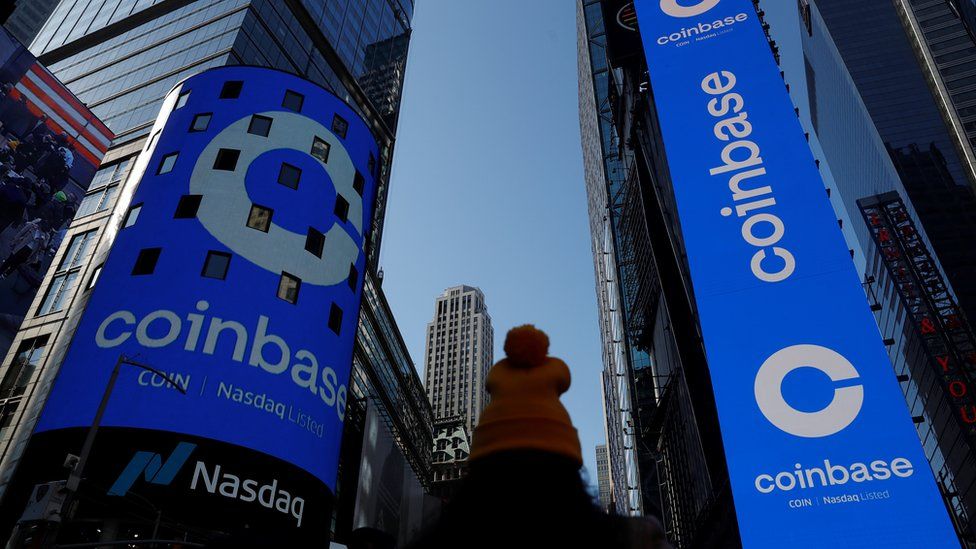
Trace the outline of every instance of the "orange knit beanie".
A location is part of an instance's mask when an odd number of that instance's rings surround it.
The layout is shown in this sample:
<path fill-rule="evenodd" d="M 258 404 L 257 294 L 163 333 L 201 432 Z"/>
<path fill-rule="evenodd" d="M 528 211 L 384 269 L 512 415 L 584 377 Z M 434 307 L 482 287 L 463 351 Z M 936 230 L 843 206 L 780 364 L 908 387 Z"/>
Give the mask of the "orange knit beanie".
<path fill-rule="evenodd" d="M 494 365 L 489 371 L 486 384 L 492 400 L 485 409 L 474 432 L 470 459 L 475 460 L 501 451 L 521 449 L 541 450 L 569 457 L 582 466 L 582 453 L 577 433 L 566 410 L 560 402 L 559 396 L 569 388 L 571 381 L 569 368 L 561 359 L 547 356 L 549 341 L 545 333 L 529 324 L 512 329 L 508 334 L 504 347 L 507 357 Z"/>

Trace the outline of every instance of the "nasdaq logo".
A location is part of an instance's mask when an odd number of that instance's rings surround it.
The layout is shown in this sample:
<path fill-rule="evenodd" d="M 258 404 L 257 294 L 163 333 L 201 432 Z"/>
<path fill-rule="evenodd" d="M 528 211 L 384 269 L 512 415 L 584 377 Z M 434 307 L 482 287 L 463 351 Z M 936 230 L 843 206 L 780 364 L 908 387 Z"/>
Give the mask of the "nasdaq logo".
<path fill-rule="evenodd" d="M 721 0 L 703 0 L 692 6 L 683 6 L 678 3 L 678 0 L 661 0 L 661 9 L 667 14 L 673 17 L 682 18 L 694 17 L 705 13 L 717 6 Z"/>
<path fill-rule="evenodd" d="M 754 389 L 756 401 L 763 415 L 780 430 L 798 437 L 811 438 L 827 437 L 837 433 L 852 423 L 860 412 L 864 399 L 863 386 L 857 385 L 835 388 L 831 401 L 819 411 L 809 412 L 798 410 L 788 403 L 782 394 L 782 384 L 788 374 L 805 367 L 813 368 L 825 374 L 834 382 L 853 380 L 859 377 L 857 369 L 842 355 L 825 347 L 814 345 L 793 345 L 776 352 L 765 361 L 757 373 Z"/>
<path fill-rule="evenodd" d="M 108 491 L 108 495 L 115 496 L 124 496 L 136 481 L 141 473 L 148 483 L 160 485 L 169 485 L 197 446 L 191 443 L 180 442 L 165 461 L 156 453 L 144 451 L 137 451 L 120 475 Z"/>

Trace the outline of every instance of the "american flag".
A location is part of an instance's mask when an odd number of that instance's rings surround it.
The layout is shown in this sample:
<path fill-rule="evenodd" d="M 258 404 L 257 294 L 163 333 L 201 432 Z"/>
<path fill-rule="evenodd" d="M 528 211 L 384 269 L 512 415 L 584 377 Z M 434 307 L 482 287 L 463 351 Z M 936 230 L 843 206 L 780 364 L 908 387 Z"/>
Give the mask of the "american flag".
<path fill-rule="evenodd" d="M 65 132 L 72 150 L 81 155 L 94 166 L 99 165 L 114 137 L 113 133 L 83 104 L 43 66 L 36 62 L 30 65 L 28 70 L 11 91 L 11 95 L 18 100 L 22 95 L 27 101 L 28 108 L 34 116 L 47 115 L 46 125 L 56 135 Z"/>

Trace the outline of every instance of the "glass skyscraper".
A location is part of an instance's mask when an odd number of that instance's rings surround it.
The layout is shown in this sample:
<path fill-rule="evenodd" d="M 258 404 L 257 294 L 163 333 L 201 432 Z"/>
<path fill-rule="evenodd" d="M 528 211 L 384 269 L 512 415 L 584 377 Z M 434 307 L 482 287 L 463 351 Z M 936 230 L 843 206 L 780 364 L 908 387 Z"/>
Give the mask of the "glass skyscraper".
<path fill-rule="evenodd" d="M 79 246 L 76 280 L 89 280 L 110 250 L 115 233 L 115 213 L 131 198 L 133 181 L 127 180 L 137 155 L 142 151 L 165 95 L 182 79 L 210 68 L 238 64 L 272 67 L 302 76 L 337 94 L 368 122 L 380 147 L 378 192 L 372 231 L 366 236 L 367 271 L 346 416 L 332 528 L 336 540 L 342 540 L 352 527 L 366 410 L 373 405 L 398 441 L 398 448 L 422 485 L 430 483 L 431 410 L 382 291 L 376 269 L 383 226 L 391 160 L 413 13 L 412 0 L 62 0 L 30 45 L 31 51 L 117 134 L 64 240 L 66 246 Z M 67 284 L 52 270 L 42 284 L 41 291 L 11 349 L 31 348 L 31 377 L 22 395 L 0 401 L 0 492 L 7 488 L 87 299 L 85 284 Z M 9 374 L 17 358 L 9 353 L 0 367 L 0 378 Z M 57 283 L 57 303 L 49 307 L 43 298 Z"/>

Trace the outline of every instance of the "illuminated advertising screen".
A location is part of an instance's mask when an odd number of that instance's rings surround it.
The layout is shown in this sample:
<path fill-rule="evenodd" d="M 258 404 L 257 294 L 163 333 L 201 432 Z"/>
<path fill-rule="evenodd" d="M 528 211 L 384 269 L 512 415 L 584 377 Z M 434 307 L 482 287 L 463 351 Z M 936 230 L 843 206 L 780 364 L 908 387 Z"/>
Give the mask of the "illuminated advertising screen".
<path fill-rule="evenodd" d="M 637 2 L 639 23 L 672 179 L 717 405 L 742 540 L 746 548 L 819 548 L 835 543 L 853 547 L 958 547 L 953 531 L 821 179 L 751 0 L 645 0 Z"/>
<path fill-rule="evenodd" d="M 328 539 L 331 498 L 334 490 L 365 264 L 364 241 L 369 232 L 375 196 L 379 151 L 370 129 L 348 104 L 309 81 L 276 70 L 229 66 L 190 77 L 170 93 L 135 169 L 144 171 L 126 210 L 119 210 L 118 234 L 97 281 L 35 432 L 33 447 L 44 448 L 80 440 L 93 418 L 113 368 L 120 357 L 161 371 L 165 376 L 125 363 L 109 400 L 90 465 L 92 476 L 105 488 L 105 506 L 140 495 L 186 523 L 224 529 L 247 526 L 250 532 L 274 531 L 275 540 L 303 545 Z"/>
<path fill-rule="evenodd" d="M 26 313 L 65 233 L 64 229 L 78 211 L 97 168 L 115 135 L 103 124 L 20 43 L 6 29 L 0 28 L 0 354 L 5 354 Z M 14 380 L 0 387 L 0 399 L 18 396 L 23 390 Z"/>

